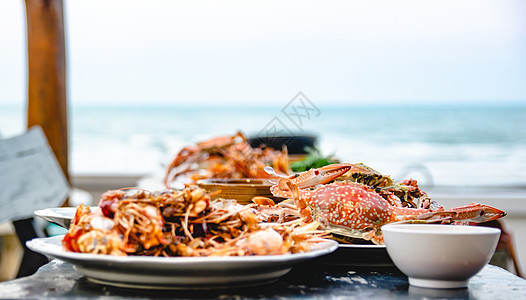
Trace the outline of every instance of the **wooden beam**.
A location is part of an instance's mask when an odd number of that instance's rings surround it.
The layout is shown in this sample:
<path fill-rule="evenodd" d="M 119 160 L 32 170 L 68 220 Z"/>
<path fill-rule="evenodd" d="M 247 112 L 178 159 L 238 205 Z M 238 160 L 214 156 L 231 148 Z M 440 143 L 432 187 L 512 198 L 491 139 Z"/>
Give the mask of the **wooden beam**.
<path fill-rule="evenodd" d="M 68 159 L 68 126 L 66 88 L 66 67 L 63 7 L 63 0 L 25 0 L 26 7 L 27 25 L 28 71 L 28 83 L 27 124 L 28 128 L 37 125 L 41 126 L 56 157 L 66 177 L 69 182 Z"/>

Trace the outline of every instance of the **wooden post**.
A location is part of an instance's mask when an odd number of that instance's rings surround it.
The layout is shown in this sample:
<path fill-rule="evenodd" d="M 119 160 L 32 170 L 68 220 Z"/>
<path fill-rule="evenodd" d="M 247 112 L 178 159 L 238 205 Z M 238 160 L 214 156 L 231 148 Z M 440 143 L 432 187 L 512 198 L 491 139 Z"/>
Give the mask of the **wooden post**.
<path fill-rule="evenodd" d="M 28 128 L 35 125 L 41 126 L 56 157 L 66 177 L 69 182 L 68 159 L 68 127 L 66 89 L 66 68 L 63 5 L 62 0 L 25 0 L 26 7 L 27 23 L 28 69 L 28 100 L 27 105 Z"/>

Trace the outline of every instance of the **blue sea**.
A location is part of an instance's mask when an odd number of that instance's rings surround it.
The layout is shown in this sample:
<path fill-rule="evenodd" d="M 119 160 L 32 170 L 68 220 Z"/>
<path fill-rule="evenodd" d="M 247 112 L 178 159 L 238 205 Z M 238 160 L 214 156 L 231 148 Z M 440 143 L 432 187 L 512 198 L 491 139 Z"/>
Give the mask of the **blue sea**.
<path fill-rule="evenodd" d="M 315 134 L 318 138 L 318 146 L 323 154 L 332 155 L 344 162 L 362 162 L 385 174 L 390 174 L 396 179 L 412 177 L 429 186 L 505 186 L 526 187 L 526 104 L 516 103 L 470 105 L 449 103 L 445 104 L 402 104 L 293 107 L 289 106 L 247 107 L 214 105 L 194 107 L 160 106 L 74 106 L 70 108 L 70 170 L 73 175 L 120 175 L 125 174 L 146 175 L 162 172 L 176 153 L 184 146 L 220 135 L 230 135 L 240 130 L 249 136 L 272 133 Z M 0 107 L 0 134 L 4 139 L 25 132 L 25 113 L 23 107 Z"/>

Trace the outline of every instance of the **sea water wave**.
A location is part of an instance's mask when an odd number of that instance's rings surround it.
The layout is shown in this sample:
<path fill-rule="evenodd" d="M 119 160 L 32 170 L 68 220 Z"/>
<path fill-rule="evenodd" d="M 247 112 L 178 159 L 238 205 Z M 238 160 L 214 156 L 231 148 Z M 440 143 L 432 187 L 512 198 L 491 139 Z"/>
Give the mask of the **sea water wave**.
<path fill-rule="evenodd" d="M 432 106 L 363 106 L 319 107 L 318 114 L 304 115 L 301 125 L 285 114 L 281 107 L 212 107 L 73 107 L 70 114 L 70 168 L 73 175 L 122 174 L 145 175 L 161 172 L 179 150 L 184 146 L 219 135 L 230 135 L 241 129 L 248 135 L 266 134 L 272 121 L 279 120 L 285 131 L 300 134 L 315 134 L 318 138 L 318 146 L 324 154 L 332 154 L 344 162 L 363 162 L 383 173 L 391 174 L 396 178 L 414 177 L 427 186 L 453 185 L 458 186 L 507 186 L 526 187 L 526 106 L 516 105 L 499 105 L 476 107 L 448 105 Z M 21 108 L 0 108 L 0 135 L 7 137 L 22 133 L 24 129 L 24 115 Z"/>

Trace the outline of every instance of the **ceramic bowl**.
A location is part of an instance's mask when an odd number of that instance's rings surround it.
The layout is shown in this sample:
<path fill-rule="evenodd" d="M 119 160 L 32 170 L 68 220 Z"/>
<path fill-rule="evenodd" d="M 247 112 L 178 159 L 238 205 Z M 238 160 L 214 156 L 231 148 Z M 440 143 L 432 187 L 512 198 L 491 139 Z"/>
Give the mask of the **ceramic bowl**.
<path fill-rule="evenodd" d="M 409 285 L 427 288 L 464 288 L 468 286 L 469 279 L 479 272 L 490 260 L 496 248 L 500 234 L 500 230 L 481 226 L 462 226 L 427 224 L 392 224 L 381 227 L 387 251 L 396 266 L 409 277 Z"/>
<path fill-rule="evenodd" d="M 239 203 L 244 204 L 251 203 L 251 199 L 256 196 L 262 196 L 271 198 L 277 202 L 283 199 L 274 197 L 270 192 L 270 188 L 273 184 L 267 179 L 206 179 L 197 181 L 198 186 L 211 192 L 220 192 L 213 197 L 215 198 L 236 199 Z"/>

